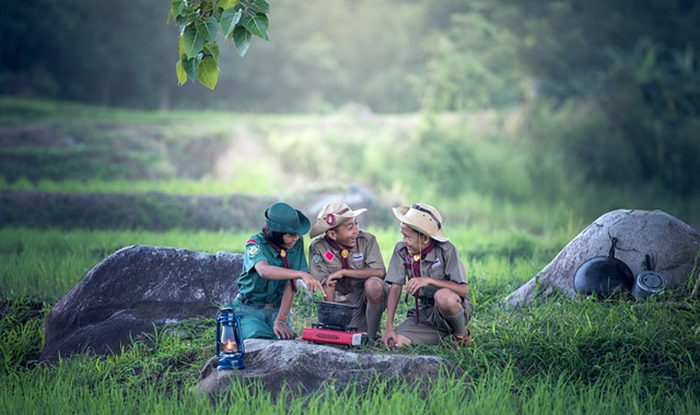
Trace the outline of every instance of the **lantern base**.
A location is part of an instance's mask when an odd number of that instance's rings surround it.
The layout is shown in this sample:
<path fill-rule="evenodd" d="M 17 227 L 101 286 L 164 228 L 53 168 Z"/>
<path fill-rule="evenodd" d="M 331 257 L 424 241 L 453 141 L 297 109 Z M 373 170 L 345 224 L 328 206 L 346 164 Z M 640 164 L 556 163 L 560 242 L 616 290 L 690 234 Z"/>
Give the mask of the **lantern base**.
<path fill-rule="evenodd" d="M 244 369 L 245 367 L 242 360 L 242 356 L 225 356 L 219 359 L 219 364 L 217 369 L 221 370 Z"/>

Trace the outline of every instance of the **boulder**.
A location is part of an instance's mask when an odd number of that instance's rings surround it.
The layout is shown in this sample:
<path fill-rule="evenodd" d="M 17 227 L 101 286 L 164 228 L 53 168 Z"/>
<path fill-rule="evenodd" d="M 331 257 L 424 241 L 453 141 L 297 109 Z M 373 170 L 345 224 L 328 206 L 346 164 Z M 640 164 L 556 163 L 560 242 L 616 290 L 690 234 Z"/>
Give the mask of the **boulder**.
<path fill-rule="evenodd" d="M 700 233 L 682 221 L 662 211 L 628 210 L 619 209 L 602 215 L 580 233 L 546 266 L 533 278 L 505 298 L 504 302 L 506 307 L 530 306 L 534 300 L 547 297 L 557 292 L 572 300 L 578 297 L 574 289 L 574 276 L 579 266 L 591 258 L 608 255 L 613 238 L 617 238 L 615 257 L 626 263 L 630 268 L 635 276 L 646 270 L 646 256 L 650 255 L 655 265 L 654 270 L 663 274 L 667 281 L 668 287 L 686 282 L 697 263 L 700 250 Z"/>
<path fill-rule="evenodd" d="M 220 252 L 215 255 L 181 249 L 137 245 L 124 248 L 109 256 L 99 263 L 64 297 L 50 310 L 45 323 L 45 346 L 41 355 L 41 361 L 52 361 L 88 350 L 98 354 L 106 354 L 119 351 L 122 345 L 128 347 L 134 340 L 145 338 L 144 333 L 153 333 L 155 327 L 195 317 L 215 317 L 218 313 L 218 307 L 232 300 L 237 292 L 236 280 L 242 268 L 243 255 Z"/>
<path fill-rule="evenodd" d="M 264 390 L 270 393 L 275 400 L 283 388 L 295 395 L 306 395 L 326 387 L 332 387 L 336 390 L 342 390 L 349 385 L 356 387 L 358 395 L 364 393 L 374 380 L 387 381 L 402 381 L 426 390 L 441 376 L 462 377 L 465 373 L 451 361 L 435 356 L 392 354 L 356 351 L 344 347 L 315 344 L 300 340 L 292 341 L 280 341 L 256 339 L 247 339 L 245 343 L 246 354 L 244 358 L 245 368 L 240 370 L 216 370 L 218 362 L 214 357 L 200 373 L 200 381 L 194 388 L 197 393 L 208 396 L 213 399 L 227 391 L 233 382 L 242 381 L 246 384 L 261 383 Z"/>

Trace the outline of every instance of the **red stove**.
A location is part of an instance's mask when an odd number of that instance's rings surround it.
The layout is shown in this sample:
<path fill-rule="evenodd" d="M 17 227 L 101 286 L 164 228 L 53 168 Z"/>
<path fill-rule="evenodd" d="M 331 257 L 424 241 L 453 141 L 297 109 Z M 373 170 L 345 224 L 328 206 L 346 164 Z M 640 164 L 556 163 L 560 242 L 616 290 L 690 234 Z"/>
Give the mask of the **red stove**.
<path fill-rule="evenodd" d="M 312 327 L 303 329 L 302 334 L 302 340 L 318 343 L 348 346 L 358 346 L 366 344 L 368 340 L 367 332 L 358 332 L 355 328 L 351 327 L 333 326 L 325 324 L 312 324 Z"/>

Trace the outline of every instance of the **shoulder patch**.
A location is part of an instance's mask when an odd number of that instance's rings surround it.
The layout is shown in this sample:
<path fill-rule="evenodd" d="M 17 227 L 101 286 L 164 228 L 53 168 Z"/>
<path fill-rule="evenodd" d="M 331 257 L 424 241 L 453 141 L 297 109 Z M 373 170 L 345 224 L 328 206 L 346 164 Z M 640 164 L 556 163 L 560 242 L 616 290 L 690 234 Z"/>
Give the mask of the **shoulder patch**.
<path fill-rule="evenodd" d="M 313 253 L 312 260 L 313 264 L 318 265 L 320 263 L 321 259 L 320 255 L 315 253 L 314 255 Z"/>
<path fill-rule="evenodd" d="M 246 241 L 246 244 L 257 244 L 257 241 L 256 240 L 251 238 Z"/>
<path fill-rule="evenodd" d="M 329 249 L 324 255 L 324 257 L 328 262 L 333 261 L 334 257 L 335 259 L 335 254 L 333 254 Z"/>
<path fill-rule="evenodd" d="M 257 255 L 260 251 L 260 249 L 258 245 L 257 244 L 249 247 L 248 247 L 247 251 L 247 255 L 250 257 L 253 257 Z"/>

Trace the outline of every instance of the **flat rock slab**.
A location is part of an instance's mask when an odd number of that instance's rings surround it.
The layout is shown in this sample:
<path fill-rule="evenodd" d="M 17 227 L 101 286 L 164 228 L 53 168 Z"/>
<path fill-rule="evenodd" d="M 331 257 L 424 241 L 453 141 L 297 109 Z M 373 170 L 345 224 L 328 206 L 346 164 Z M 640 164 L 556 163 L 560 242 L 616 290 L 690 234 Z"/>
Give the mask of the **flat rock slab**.
<path fill-rule="evenodd" d="M 216 370 L 217 360 L 213 358 L 203 370 L 195 389 L 198 393 L 205 394 L 213 398 L 227 391 L 233 382 L 243 381 L 251 383 L 259 382 L 275 399 L 284 388 L 293 393 L 306 395 L 328 386 L 332 386 L 337 390 L 342 390 L 349 385 L 353 385 L 361 393 L 375 380 L 393 382 L 404 381 L 410 384 L 420 383 L 422 387 L 428 388 L 432 382 L 441 377 L 448 376 L 461 377 L 465 373 L 451 361 L 435 356 L 398 354 L 387 352 L 360 352 L 347 348 L 309 343 L 301 340 L 289 341 L 280 341 L 256 339 L 245 340 L 246 354 L 244 359 L 245 369 L 239 370 Z"/>

